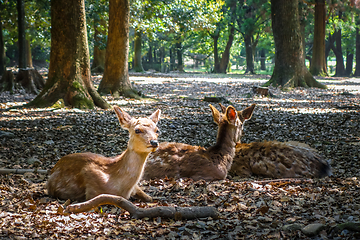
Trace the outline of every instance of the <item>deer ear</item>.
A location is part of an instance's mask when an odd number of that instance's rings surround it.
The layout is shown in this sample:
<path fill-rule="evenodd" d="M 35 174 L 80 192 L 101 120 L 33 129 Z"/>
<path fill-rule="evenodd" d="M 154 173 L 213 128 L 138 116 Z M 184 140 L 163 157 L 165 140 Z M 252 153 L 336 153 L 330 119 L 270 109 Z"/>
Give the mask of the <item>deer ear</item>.
<path fill-rule="evenodd" d="M 225 114 L 226 110 L 226 108 L 223 104 L 219 103 L 219 105 L 221 109 L 223 114 Z"/>
<path fill-rule="evenodd" d="M 122 128 L 128 130 L 130 128 L 131 122 L 132 117 L 127 113 L 120 108 L 116 106 L 114 106 L 115 114 L 116 112 L 119 121 Z"/>
<path fill-rule="evenodd" d="M 226 115 L 227 119 L 230 123 L 235 124 L 236 120 L 238 116 L 236 109 L 232 106 L 228 106 L 226 110 Z"/>
<path fill-rule="evenodd" d="M 159 109 L 155 111 L 149 118 L 156 124 L 157 124 L 160 119 L 161 110 Z"/>
<path fill-rule="evenodd" d="M 209 105 L 209 106 L 211 109 L 213 117 L 214 122 L 217 124 L 221 123 L 220 122 L 221 117 L 220 113 L 215 107 L 210 104 Z"/>
<path fill-rule="evenodd" d="M 242 123 L 243 123 L 247 120 L 249 120 L 252 116 L 254 109 L 256 105 L 257 104 L 252 104 L 252 105 L 243 110 L 238 112 L 239 118 Z"/>

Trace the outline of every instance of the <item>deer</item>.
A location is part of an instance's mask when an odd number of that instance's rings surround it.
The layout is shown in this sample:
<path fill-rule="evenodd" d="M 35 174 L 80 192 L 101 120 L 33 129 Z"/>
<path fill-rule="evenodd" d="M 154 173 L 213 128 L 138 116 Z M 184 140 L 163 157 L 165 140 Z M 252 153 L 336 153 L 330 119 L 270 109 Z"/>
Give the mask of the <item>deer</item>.
<path fill-rule="evenodd" d="M 238 143 L 236 147 L 236 153 L 233 162 L 233 164 L 229 172 L 230 176 L 246 177 L 255 176 L 278 179 L 279 178 L 320 178 L 332 175 L 331 168 L 329 164 L 317 150 L 304 143 L 293 141 L 284 142 L 272 141 L 261 141 L 263 142 Z"/>
<path fill-rule="evenodd" d="M 161 111 L 158 109 L 148 117 L 133 118 L 129 114 L 119 107 L 114 106 L 114 110 L 120 123 L 121 127 L 129 132 L 129 138 L 126 150 L 117 156 L 109 157 L 89 152 L 69 154 L 61 158 L 52 169 L 47 184 L 48 194 L 56 198 L 67 200 L 82 201 L 91 199 L 101 194 L 107 194 L 116 195 L 128 199 L 132 196 L 147 202 L 152 201 L 152 198 L 143 191 L 138 184 L 141 178 L 146 160 L 150 152 L 155 151 L 159 145 L 158 139 L 159 131 L 157 124 L 160 118 Z"/>
<path fill-rule="evenodd" d="M 236 146 L 234 160 L 228 175 L 233 176 L 244 177 L 257 176 L 271 178 L 295 178 L 312 177 L 319 178 L 332 175 L 331 168 L 328 162 L 321 156 L 317 150 L 304 143 L 293 141 L 284 142 L 272 141 L 254 142 L 247 144 L 239 141 Z M 219 104 L 223 113 L 226 111 L 226 107 L 220 103 Z"/>
<path fill-rule="evenodd" d="M 190 178 L 196 181 L 201 180 L 209 181 L 225 179 L 230 168 L 235 154 L 235 147 L 241 135 L 245 121 L 250 119 L 255 108 L 254 104 L 241 111 L 237 111 L 233 106 L 228 106 L 224 113 L 220 113 L 215 107 L 209 104 L 211 110 L 214 122 L 218 125 L 218 129 L 216 143 L 212 146 L 206 149 L 200 146 L 196 146 L 175 142 L 161 142 L 156 150 L 149 155 L 145 168 L 143 178 L 146 180 L 160 178 Z"/>

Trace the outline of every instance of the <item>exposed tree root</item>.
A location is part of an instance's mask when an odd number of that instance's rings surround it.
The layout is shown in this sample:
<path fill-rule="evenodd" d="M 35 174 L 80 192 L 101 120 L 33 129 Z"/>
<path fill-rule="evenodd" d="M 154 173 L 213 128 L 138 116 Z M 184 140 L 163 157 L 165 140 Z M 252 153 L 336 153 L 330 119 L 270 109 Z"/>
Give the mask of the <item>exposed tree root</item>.
<path fill-rule="evenodd" d="M 176 219 L 174 220 L 188 219 L 203 218 L 207 217 L 218 218 L 219 214 L 216 208 L 208 206 L 202 207 L 173 207 L 163 206 L 151 208 L 140 208 L 131 203 L 131 202 L 120 196 L 111 195 L 107 194 L 102 194 L 85 202 L 74 204 L 67 206 L 65 211 L 71 213 L 76 213 L 88 211 L 102 205 L 107 205 L 107 204 L 116 206 L 128 211 L 133 218 L 139 219 L 147 217 L 148 218 L 154 218 L 158 217 Z"/>

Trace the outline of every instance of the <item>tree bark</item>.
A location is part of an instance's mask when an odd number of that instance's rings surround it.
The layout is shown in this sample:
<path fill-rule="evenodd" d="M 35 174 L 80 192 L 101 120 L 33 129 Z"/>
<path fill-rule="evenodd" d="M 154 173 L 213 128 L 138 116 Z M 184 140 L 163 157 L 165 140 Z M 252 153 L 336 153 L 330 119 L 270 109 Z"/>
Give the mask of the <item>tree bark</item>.
<path fill-rule="evenodd" d="M 314 87 L 325 88 L 325 86 L 315 80 L 305 65 L 305 59 L 302 43 L 302 38 L 300 30 L 298 4 L 298 0 L 290 0 L 286 1 L 276 0 L 271 0 L 271 10 L 272 26 L 275 44 L 275 67 L 271 79 L 264 85 L 266 86 L 273 85 L 289 88 L 301 86 L 302 87 Z"/>
<path fill-rule="evenodd" d="M 253 37 L 254 36 L 245 34 L 244 36 L 244 40 L 246 56 L 246 67 L 245 74 L 249 73 L 251 74 L 255 74 L 254 69 L 254 61 L 253 44 Z"/>
<path fill-rule="evenodd" d="M 138 219 L 145 218 L 145 217 L 151 219 L 159 217 L 164 218 L 169 218 L 177 220 L 184 220 L 202 218 L 207 217 L 211 217 L 215 219 L 219 217 L 218 211 L 213 207 L 169 207 L 163 206 L 151 208 L 140 208 L 131 203 L 131 202 L 120 196 L 111 195 L 105 194 L 101 194 L 94 198 L 82 203 L 74 204 L 67 206 L 65 211 L 72 213 L 77 213 L 91 210 L 99 206 L 108 204 L 116 206 L 122 208 L 130 213 L 131 217 Z"/>
<path fill-rule="evenodd" d="M 18 21 L 18 34 L 19 54 L 19 68 L 25 68 L 27 67 L 26 58 L 26 52 L 25 25 L 25 13 L 24 0 L 17 0 Z"/>
<path fill-rule="evenodd" d="M 142 63 L 142 33 L 140 28 L 136 28 L 135 30 L 134 47 L 134 68 L 135 72 L 144 72 L 144 71 Z"/>
<path fill-rule="evenodd" d="M 314 42 L 312 52 L 312 58 L 310 68 L 310 73 L 317 76 L 327 76 L 327 70 L 325 54 L 325 29 L 326 21 L 325 0 L 316 0 L 315 7 L 315 12 L 314 35 Z"/>
<path fill-rule="evenodd" d="M 99 86 L 98 91 L 101 94 L 111 94 L 116 97 L 121 95 L 127 97 L 132 97 L 139 98 L 138 94 L 133 89 L 129 80 L 128 65 L 129 41 L 129 25 L 130 11 L 129 0 L 109 0 L 109 22 L 108 37 L 105 61 L 105 67 L 104 74 Z"/>
<path fill-rule="evenodd" d="M 2 23 L 2 17 L 0 12 L 0 75 L 1 77 L 4 73 L 6 69 L 5 62 L 5 46 L 3 38 Z"/>
<path fill-rule="evenodd" d="M 351 76 L 352 72 L 353 64 L 354 54 L 352 53 L 347 52 L 346 59 L 346 76 Z"/>
<path fill-rule="evenodd" d="M 216 30 L 213 36 L 212 36 L 214 43 L 214 67 L 213 71 L 216 73 L 219 73 L 220 71 L 220 61 L 218 53 L 218 40 L 220 35 L 220 31 L 221 30 L 217 29 Z"/>
<path fill-rule="evenodd" d="M 261 64 L 260 66 L 260 70 L 266 70 L 266 58 L 265 49 L 261 49 L 260 52 L 260 60 Z"/>
<path fill-rule="evenodd" d="M 334 39 L 335 41 L 335 45 L 333 44 L 331 45 L 331 49 L 332 49 L 335 55 L 336 59 L 336 71 L 334 76 L 339 77 L 346 76 L 346 74 L 343 56 L 341 38 L 341 29 L 337 29 L 333 34 Z"/>
<path fill-rule="evenodd" d="M 225 73 L 227 72 L 227 68 L 229 63 L 230 56 L 230 52 L 232 45 L 234 37 L 235 28 L 234 25 L 231 25 L 228 39 L 224 52 L 223 51 L 222 56 L 220 62 L 220 73 Z"/>
<path fill-rule="evenodd" d="M 360 28 L 358 24 L 358 27 L 356 29 L 356 54 L 355 52 L 356 56 L 356 65 L 355 69 L 354 76 L 360 76 L 360 37 L 359 28 Z"/>
<path fill-rule="evenodd" d="M 35 69 L 19 69 L 19 72 L 16 77 L 16 82 L 21 84 L 20 85 L 25 89 L 26 92 L 34 94 L 38 94 L 41 89 L 43 89 L 45 82 L 43 78 L 39 72 Z"/>
<path fill-rule="evenodd" d="M 105 37 L 107 34 L 106 28 L 107 24 L 106 20 L 99 14 L 99 15 L 94 21 L 94 41 L 95 39 L 94 46 L 93 61 L 91 66 L 91 70 L 94 72 L 98 72 L 100 73 L 104 72 L 105 65 L 106 45 Z"/>
<path fill-rule="evenodd" d="M 48 77 L 45 87 L 37 97 L 26 106 L 44 107 L 51 106 L 59 99 L 63 99 L 66 106 L 81 108 L 93 108 L 94 104 L 102 108 L 108 108 L 109 106 L 105 100 L 98 94 L 92 84 L 90 76 L 90 66 L 86 24 L 85 5 L 84 0 L 53 0 L 51 3 L 51 42 L 50 63 Z"/>
<path fill-rule="evenodd" d="M 32 56 L 31 51 L 31 47 L 30 40 L 26 39 L 26 59 L 27 67 L 29 68 L 33 68 Z"/>
<path fill-rule="evenodd" d="M 180 38 L 176 44 L 177 62 L 178 60 L 177 66 L 177 70 L 181 72 L 184 72 L 183 58 L 182 53 L 182 45 L 181 40 Z"/>

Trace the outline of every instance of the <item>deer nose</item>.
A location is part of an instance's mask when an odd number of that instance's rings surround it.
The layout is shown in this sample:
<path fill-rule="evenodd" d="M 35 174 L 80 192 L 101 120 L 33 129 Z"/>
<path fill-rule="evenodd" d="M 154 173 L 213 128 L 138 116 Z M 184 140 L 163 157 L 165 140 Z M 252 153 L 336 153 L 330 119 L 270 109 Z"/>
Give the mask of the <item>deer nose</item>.
<path fill-rule="evenodd" d="M 159 145 L 158 141 L 156 140 L 150 140 L 150 142 L 151 146 L 156 147 L 160 146 Z"/>

